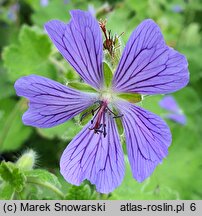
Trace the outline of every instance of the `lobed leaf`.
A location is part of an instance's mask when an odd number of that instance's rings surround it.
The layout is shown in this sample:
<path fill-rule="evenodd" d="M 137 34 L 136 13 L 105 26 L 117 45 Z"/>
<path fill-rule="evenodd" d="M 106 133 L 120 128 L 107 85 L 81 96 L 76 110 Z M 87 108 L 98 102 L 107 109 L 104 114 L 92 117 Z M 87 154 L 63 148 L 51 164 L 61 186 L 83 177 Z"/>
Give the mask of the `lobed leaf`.
<path fill-rule="evenodd" d="M 56 187 L 60 188 L 61 186 L 60 182 L 59 182 L 57 177 L 53 174 L 49 172 L 46 170 L 38 169 L 34 169 L 36 170 L 30 170 L 25 172 L 25 174 L 27 178 L 27 182 L 30 183 L 34 183 L 38 184 L 43 183 L 41 184 L 45 183 L 48 183 Z"/>
<path fill-rule="evenodd" d="M 14 193 L 14 189 L 10 184 L 6 183 L 2 183 L 0 186 L 0 192 L 1 190 L 0 196 L 0 200 L 9 200 L 13 199 Z"/>
<path fill-rule="evenodd" d="M 3 180 L 8 183 L 9 183 L 10 187 L 14 189 L 15 191 L 20 192 L 22 191 L 25 186 L 26 181 L 26 177 L 23 172 L 19 171 L 21 170 L 15 166 L 16 165 L 10 162 L 5 162 L 3 161 L 0 166 L 0 175 Z"/>
<path fill-rule="evenodd" d="M 44 75 L 42 76 L 48 77 L 55 78 L 55 69 L 53 65 L 49 61 L 49 56 L 51 52 L 51 48 L 52 46 L 50 41 L 47 36 L 43 33 L 39 31 L 36 27 L 23 26 L 20 32 L 18 37 L 19 41 L 8 46 L 3 50 L 3 54 L 4 65 L 8 71 L 8 75 L 9 80 L 13 82 L 22 76 L 33 74 Z"/>

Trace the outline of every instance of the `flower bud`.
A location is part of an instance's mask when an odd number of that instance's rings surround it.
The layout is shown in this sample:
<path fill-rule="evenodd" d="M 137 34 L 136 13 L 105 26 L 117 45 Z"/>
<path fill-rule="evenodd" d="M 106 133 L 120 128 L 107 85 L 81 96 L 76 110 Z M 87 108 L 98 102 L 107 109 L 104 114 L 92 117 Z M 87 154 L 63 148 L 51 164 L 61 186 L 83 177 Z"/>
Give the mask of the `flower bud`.
<path fill-rule="evenodd" d="M 37 153 L 32 150 L 29 150 L 27 151 L 17 160 L 16 165 L 21 169 L 25 170 L 29 170 L 33 169 L 36 159 L 37 155 L 35 154 Z"/>

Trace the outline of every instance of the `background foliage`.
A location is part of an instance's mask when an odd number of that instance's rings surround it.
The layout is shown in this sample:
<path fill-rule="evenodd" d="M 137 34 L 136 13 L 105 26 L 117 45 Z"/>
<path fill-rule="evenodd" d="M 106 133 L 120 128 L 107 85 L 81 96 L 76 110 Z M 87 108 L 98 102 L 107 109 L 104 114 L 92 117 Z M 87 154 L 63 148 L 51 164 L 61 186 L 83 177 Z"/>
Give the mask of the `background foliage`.
<path fill-rule="evenodd" d="M 0 153 L 1 157 L 0 172 L 0 199 L 123 199 L 202 199 L 202 63 L 202 0 L 196 0 L 118 0 L 100 1 L 36 0 L 0 0 Z M 51 19 L 69 20 L 69 9 L 78 9 L 91 10 L 99 18 L 108 18 L 107 27 L 112 30 L 113 35 L 124 33 L 121 38 L 123 47 L 135 27 L 145 18 L 153 18 L 161 28 L 167 44 L 173 47 L 187 56 L 189 64 L 190 75 L 190 84 L 182 90 L 173 94 L 187 118 L 187 124 L 183 126 L 167 120 L 172 132 L 173 140 L 168 157 L 157 168 L 151 177 L 139 185 L 132 177 L 127 157 L 125 155 L 126 167 L 126 175 L 122 185 L 109 195 L 98 194 L 89 182 L 85 182 L 79 187 L 73 186 L 64 181 L 59 172 L 59 160 L 62 152 L 71 140 L 81 129 L 83 125 L 78 125 L 78 117 L 62 125 L 49 129 L 41 129 L 24 126 L 21 120 L 22 113 L 27 109 L 27 101 L 15 95 L 13 85 L 16 79 L 25 75 L 36 74 L 51 78 L 64 84 L 68 82 L 78 82 L 79 78 L 56 50 L 44 31 L 43 26 L 45 22 Z M 166 112 L 158 106 L 158 102 L 163 96 L 148 97 L 142 102 L 142 106 L 159 115 L 163 116 Z"/>

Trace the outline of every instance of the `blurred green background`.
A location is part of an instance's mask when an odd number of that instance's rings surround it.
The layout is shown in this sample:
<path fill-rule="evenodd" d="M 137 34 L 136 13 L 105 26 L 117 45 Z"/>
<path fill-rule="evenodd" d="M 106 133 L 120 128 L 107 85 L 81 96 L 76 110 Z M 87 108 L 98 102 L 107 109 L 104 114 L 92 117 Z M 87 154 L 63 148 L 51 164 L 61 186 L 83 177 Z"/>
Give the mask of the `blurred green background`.
<path fill-rule="evenodd" d="M 112 0 L 107 2 L 102 0 L 95 1 L 41 0 L 0 0 L 0 157 L 2 162 L 0 166 L 0 199 L 123 199 L 202 199 L 202 0 L 141 0 Z M 135 27 L 144 19 L 151 18 L 155 20 L 161 28 L 167 44 L 186 55 L 189 63 L 190 81 L 187 87 L 173 94 L 187 118 L 187 124 L 183 126 L 174 122 L 166 120 L 171 129 L 173 140 L 168 157 L 156 169 L 150 178 L 140 184 L 133 179 L 126 155 L 126 174 L 123 183 L 115 191 L 108 195 L 98 194 L 89 182 L 85 182 L 79 187 L 73 186 L 64 181 L 59 172 L 59 160 L 62 152 L 70 141 L 81 129 L 83 125 L 78 125 L 78 117 L 62 125 L 49 129 L 42 129 L 24 126 L 20 118 L 27 107 L 27 101 L 16 96 L 13 85 L 17 78 L 25 75 L 36 74 L 48 77 L 64 84 L 68 82 L 76 81 L 80 79 L 69 65 L 59 54 L 44 31 L 43 24 L 51 19 L 59 19 L 67 22 L 70 18 L 69 11 L 72 9 L 90 10 L 99 19 L 107 19 L 107 26 L 115 35 L 124 32 L 121 38 L 123 47 Z M 165 114 L 164 110 L 159 107 L 158 102 L 164 96 L 158 96 L 146 97 L 141 106 L 161 116 Z M 24 152 L 29 152 L 22 159 Z M 37 153 L 33 153 L 30 149 Z"/>

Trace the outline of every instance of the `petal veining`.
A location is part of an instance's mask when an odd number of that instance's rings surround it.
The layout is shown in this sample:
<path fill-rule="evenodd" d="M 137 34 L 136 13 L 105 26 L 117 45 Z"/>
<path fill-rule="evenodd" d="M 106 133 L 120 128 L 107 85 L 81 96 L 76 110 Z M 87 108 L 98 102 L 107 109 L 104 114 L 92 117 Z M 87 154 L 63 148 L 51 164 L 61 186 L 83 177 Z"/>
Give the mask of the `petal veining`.
<path fill-rule="evenodd" d="M 169 128 L 166 124 L 161 118 L 154 114 L 130 103 L 123 101 L 117 102 L 117 106 L 119 110 L 123 115 L 122 119 L 123 123 L 126 140 L 127 149 L 129 160 L 134 178 L 140 182 L 151 175 L 157 165 L 167 156 L 168 152 L 168 148 L 171 142 L 171 134 Z"/>
<path fill-rule="evenodd" d="M 96 94 L 84 93 L 70 88 L 47 78 L 35 75 L 30 75 L 18 79 L 15 83 L 15 87 L 17 95 L 25 97 L 29 100 L 29 109 L 25 112 L 23 116 L 23 120 L 24 124 L 44 128 L 48 128 L 62 123 L 70 119 L 78 114 L 93 104 L 97 99 Z"/>
<path fill-rule="evenodd" d="M 62 22 L 57 20 L 51 20 L 45 24 L 45 28 L 49 36 L 59 51 L 63 56 L 78 73 L 84 81 L 96 88 L 99 89 L 102 87 L 103 83 L 102 61 L 103 59 L 103 50 L 102 37 L 98 22 L 96 20 L 90 13 L 78 10 L 74 10 L 70 12 L 72 18 L 68 24 Z"/>
<path fill-rule="evenodd" d="M 83 180 L 88 179 L 91 183 L 96 185 L 97 191 L 103 193 L 108 193 L 114 190 L 118 186 L 120 185 L 123 179 L 125 167 L 124 166 L 124 160 L 122 147 L 120 142 L 116 125 L 114 120 L 111 115 L 106 115 L 106 126 L 107 134 L 105 138 L 101 133 L 97 134 L 93 131 L 88 129 L 91 127 L 91 122 L 88 123 L 76 137 L 72 140 L 63 153 L 61 159 L 60 163 L 61 173 L 67 181 L 71 183 L 76 185 L 80 185 Z"/>
<path fill-rule="evenodd" d="M 117 69 L 114 76 L 113 81 L 113 87 L 115 91 L 120 92 L 127 92 L 145 94 L 164 94 L 173 92 L 178 90 L 186 86 L 189 80 L 188 64 L 186 59 L 183 55 L 171 48 L 166 45 L 162 35 L 160 29 L 156 23 L 149 19 L 142 22 L 134 31 L 128 41 L 124 50 L 120 61 Z"/>

